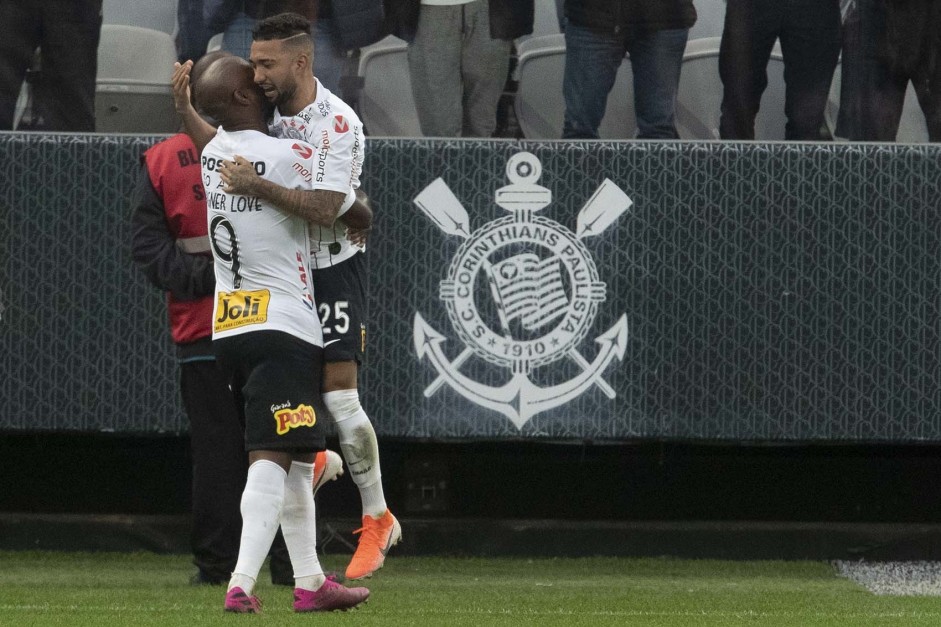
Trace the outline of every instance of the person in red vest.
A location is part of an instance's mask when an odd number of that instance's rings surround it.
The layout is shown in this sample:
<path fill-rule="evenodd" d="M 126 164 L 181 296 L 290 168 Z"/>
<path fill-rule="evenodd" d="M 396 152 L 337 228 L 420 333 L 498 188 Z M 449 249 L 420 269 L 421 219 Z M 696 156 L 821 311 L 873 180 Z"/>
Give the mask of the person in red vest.
<path fill-rule="evenodd" d="M 236 563 L 241 535 L 240 501 L 246 480 L 248 464 L 244 444 L 244 429 L 236 401 L 215 361 L 211 341 L 215 278 L 208 234 L 206 201 L 202 182 L 199 152 L 186 134 L 180 133 L 149 148 L 141 158 L 141 168 L 132 198 L 132 252 L 134 260 L 151 283 L 166 292 L 171 331 L 180 367 L 180 389 L 184 407 L 189 420 L 193 468 L 191 541 L 197 572 L 190 581 L 194 584 L 221 585 L 227 583 Z M 273 584 L 294 585 L 293 571 L 280 531 L 271 550 L 270 569 Z M 342 472 L 342 460 L 335 452 L 327 452 L 316 459 L 313 490 Z M 212 62 L 229 53 L 213 52 L 203 56 L 192 68 L 193 84 Z"/>

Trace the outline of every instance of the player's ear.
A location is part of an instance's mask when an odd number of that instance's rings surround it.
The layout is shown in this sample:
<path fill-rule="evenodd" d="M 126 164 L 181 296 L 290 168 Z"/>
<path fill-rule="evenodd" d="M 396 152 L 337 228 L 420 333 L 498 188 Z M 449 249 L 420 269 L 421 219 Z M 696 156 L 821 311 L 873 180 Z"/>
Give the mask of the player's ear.
<path fill-rule="evenodd" d="M 236 89 L 233 93 L 233 100 L 237 103 L 241 105 L 245 105 L 252 104 L 253 100 L 252 100 L 251 95 L 247 90 L 239 88 L 241 89 Z"/>
<path fill-rule="evenodd" d="M 298 70 L 304 70 L 311 71 L 312 67 L 312 50 L 308 49 L 302 49 L 295 55 L 295 65 Z"/>

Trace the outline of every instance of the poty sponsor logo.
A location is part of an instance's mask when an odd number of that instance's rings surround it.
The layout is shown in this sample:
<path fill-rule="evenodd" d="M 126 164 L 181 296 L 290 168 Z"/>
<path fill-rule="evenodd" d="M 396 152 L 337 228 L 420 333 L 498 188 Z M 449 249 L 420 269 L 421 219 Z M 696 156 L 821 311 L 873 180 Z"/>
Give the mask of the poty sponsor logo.
<path fill-rule="evenodd" d="M 302 404 L 295 408 L 287 408 L 274 412 L 274 418 L 276 422 L 276 431 L 278 435 L 284 435 L 292 429 L 302 427 L 313 427 L 316 423 L 316 414 L 312 406 Z"/>
<path fill-rule="evenodd" d="M 349 125 L 347 121 L 342 116 L 338 115 L 334 119 L 334 130 L 338 133 L 345 133 L 349 131 Z"/>
<path fill-rule="evenodd" d="M 312 156 L 313 152 L 312 147 L 295 143 L 292 147 L 295 153 L 303 159 L 308 159 Z"/>

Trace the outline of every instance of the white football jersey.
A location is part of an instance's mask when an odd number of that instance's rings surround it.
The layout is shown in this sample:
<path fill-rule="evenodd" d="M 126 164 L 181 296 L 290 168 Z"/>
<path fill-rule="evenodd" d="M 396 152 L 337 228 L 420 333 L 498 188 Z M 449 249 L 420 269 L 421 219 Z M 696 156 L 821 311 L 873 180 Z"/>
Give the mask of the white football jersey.
<path fill-rule="evenodd" d="M 314 146 L 312 188 L 348 193 L 351 188 L 358 189 L 364 158 L 365 140 L 361 121 L 351 107 L 332 93 L 318 79 L 316 100 L 294 116 L 284 118 L 276 108 L 270 129 L 272 136 L 304 140 Z M 316 269 L 327 267 L 346 260 L 361 250 L 350 243 L 342 225 L 330 228 L 311 225 L 311 266 Z"/>
<path fill-rule="evenodd" d="M 303 142 L 288 142 L 251 130 L 227 132 L 221 128 L 204 150 L 201 158 L 203 181 L 207 197 L 207 217 L 216 278 L 213 329 L 213 339 L 262 330 L 282 331 L 318 346 L 323 346 L 322 328 L 315 309 L 309 269 L 309 240 L 308 223 L 303 219 L 283 212 L 259 198 L 225 193 L 219 171 L 221 160 L 232 160 L 238 154 L 251 161 L 260 176 L 284 187 L 310 189 L 310 180 L 314 166 L 313 147 Z"/>

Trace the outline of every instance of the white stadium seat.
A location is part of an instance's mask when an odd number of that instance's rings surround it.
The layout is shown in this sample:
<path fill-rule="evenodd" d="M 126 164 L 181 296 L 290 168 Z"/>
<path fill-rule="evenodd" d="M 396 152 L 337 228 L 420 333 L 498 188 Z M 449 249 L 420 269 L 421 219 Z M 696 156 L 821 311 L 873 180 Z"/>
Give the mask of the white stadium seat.
<path fill-rule="evenodd" d="M 359 110 L 367 135 L 393 137 L 422 137 L 411 86 L 405 42 L 393 36 L 361 49 L 358 74 L 363 80 L 363 86 L 359 98 Z"/>
<path fill-rule="evenodd" d="M 723 86 L 719 76 L 718 63 L 720 37 L 689 40 L 684 56 L 677 101 L 676 124 L 681 139 L 718 139 Z M 783 61 L 780 46 L 776 42 L 767 67 L 768 85 L 762 97 L 760 108 L 755 124 L 755 139 L 760 140 L 783 140 L 785 128 Z"/>
<path fill-rule="evenodd" d="M 95 106 L 97 131 L 111 133 L 172 133 L 180 126 L 174 107 L 170 82 L 176 55 L 173 38 L 165 32 L 131 26 L 104 24 L 101 29 L 98 57 Z"/>
<path fill-rule="evenodd" d="M 556 139 L 561 137 L 565 106 L 562 90 L 565 61 L 565 43 L 563 34 L 556 34 L 530 38 L 519 43 L 518 87 L 515 102 L 515 112 L 524 136 L 528 139 Z M 615 84 L 609 95 L 606 113 L 598 130 L 602 139 L 622 139 L 633 138 L 636 134 L 636 122 L 633 103 L 633 78 L 629 61 L 625 59 L 619 69 Z"/>
<path fill-rule="evenodd" d="M 206 53 L 217 51 L 222 49 L 224 33 L 217 33 L 208 40 L 207 44 Z"/>

